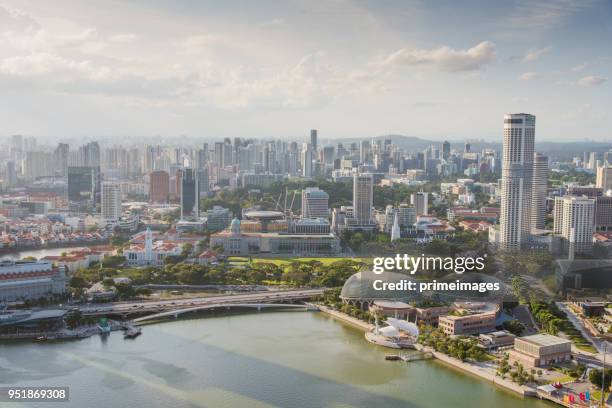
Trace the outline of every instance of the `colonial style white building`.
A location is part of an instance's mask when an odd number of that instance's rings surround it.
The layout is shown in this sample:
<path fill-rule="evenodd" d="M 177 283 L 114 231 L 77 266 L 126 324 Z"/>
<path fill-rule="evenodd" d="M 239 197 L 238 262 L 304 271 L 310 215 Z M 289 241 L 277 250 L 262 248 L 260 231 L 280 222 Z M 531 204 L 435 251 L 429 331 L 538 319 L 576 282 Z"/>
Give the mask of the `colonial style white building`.
<path fill-rule="evenodd" d="M 241 232 L 241 225 L 240 220 L 234 219 L 231 223 L 230 230 L 221 232 L 211 235 L 211 248 L 219 247 L 224 255 L 245 255 L 263 253 L 276 253 L 298 255 L 325 255 L 336 254 L 340 252 L 340 246 L 338 237 L 334 233 L 318 234 L 301 234 L 277 232 L 261 232 L 255 233 Z"/>
<path fill-rule="evenodd" d="M 0 264 L 0 303 L 37 299 L 42 297 L 46 298 L 55 295 L 62 295 L 66 292 L 68 279 L 64 266 L 54 267 L 52 263 L 48 261 L 2 261 Z"/>
<path fill-rule="evenodd" d="M 178 243 L 161 241 L 153 241 L 152 233 L 150 229 L 147 229 L 145 236 L 144 243 L 139 243 L 133 244 L 127 249 L 123 253 L 129 265 L 138 265 L 142 266 L 149 265 L 162 265 L 165 257 L 170 255 L 175 256 L 181 255 L 182 251 L 182 245 Z"/>

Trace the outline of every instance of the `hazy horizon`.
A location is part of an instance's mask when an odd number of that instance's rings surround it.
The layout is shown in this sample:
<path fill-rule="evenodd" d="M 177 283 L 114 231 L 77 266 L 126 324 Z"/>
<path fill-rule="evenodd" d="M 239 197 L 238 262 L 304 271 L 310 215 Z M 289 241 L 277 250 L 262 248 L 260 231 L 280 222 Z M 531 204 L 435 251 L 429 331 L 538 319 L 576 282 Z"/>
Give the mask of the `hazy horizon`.
<path fill-rule="evenodd" d="M 0 106 L 1 136 L 16 134 L 37 137 L 42 144 L 71 139 L 181 138 L 215 140 L 229 137 L 306 140 L 310 128 L 318 128 L 321 140 L 365 138 L 394 134 L 436 141 L 476 139 L 500 143 L 505 112 L 529 112 L 537 116 L 536 140 L 564 142 L 610 142 L 612 131 L 606 119 L 612 105 L 612 51 L 607 40 L 612 37 L 612 3 L 605 0 L 517 0 L 501 3 L 481 1 L 455 2 L 392 1 L 388 2 L 337 0 L 323 2 L 289 1 L 171 1 L 161 0 L 95 3 L 67 0 L 39 2 L 31 0 L 0 0 L 0 81 L 4 96 Z"/>

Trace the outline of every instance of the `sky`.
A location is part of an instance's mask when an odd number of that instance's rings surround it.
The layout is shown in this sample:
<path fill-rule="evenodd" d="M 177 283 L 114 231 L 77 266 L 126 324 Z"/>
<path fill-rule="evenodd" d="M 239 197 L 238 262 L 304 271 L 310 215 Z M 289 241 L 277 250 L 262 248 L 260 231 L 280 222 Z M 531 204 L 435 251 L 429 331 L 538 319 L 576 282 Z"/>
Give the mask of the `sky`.
<path fill-rule="evenodd" d="M 207 138 L 237 137 L 306 138 L 311 128 L 317 128 L 322 139 L 402 134 L 438 140 L 474 138 L 501 141 L 504 113 L 525 112 L 537 115 L 536 140 L 612 142 L 612 127 L 608 118 L 612 112 L 612 0 L 413 1 L 299 0 L 270 1 L 142 0 L 125 1 L 101 0 L 0 0 L 0 135 L 22 134 L 43 139 L 112 137 L 121 138 L 189 136 Z"/>

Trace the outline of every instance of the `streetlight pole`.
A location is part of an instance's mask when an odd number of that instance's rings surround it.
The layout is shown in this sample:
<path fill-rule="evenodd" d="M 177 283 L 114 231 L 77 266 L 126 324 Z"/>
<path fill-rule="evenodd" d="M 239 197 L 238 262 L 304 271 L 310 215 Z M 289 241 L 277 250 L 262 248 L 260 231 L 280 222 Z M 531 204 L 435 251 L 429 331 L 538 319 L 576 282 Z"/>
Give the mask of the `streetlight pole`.
<path fill-rule="evenodd" d="M 603 362 L 602 373 L 602 377 L 601 398 L 601 402 L 600 407 L 604 408 L 604 398 L 605 390 L 604 392 L 605 380 L 605 366 L 606 362 L 607 346 L 607 341 L 603 340 L 604 351 Z"/>

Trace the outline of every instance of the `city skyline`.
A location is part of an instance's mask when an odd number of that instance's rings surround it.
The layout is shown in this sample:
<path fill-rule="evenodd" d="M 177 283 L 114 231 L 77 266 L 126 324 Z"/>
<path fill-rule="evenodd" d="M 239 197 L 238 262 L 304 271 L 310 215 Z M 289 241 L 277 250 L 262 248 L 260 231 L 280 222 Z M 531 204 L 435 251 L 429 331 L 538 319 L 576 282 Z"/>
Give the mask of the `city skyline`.
<path fill-rule="evenodd" d="M 0 7 L 1 34 L 4 40 L 0 50 L 0 79 L 11 103 L 0 106 L 0 119 L 6 124 L 0 135 L 23 134 L 49 140 L 53 138 L 152 137 L 188 137 L 211 139 L 227 137 L 307 139 L 306 129 L 320 128 L 320 139 L 373 137 L 388 134 L 400 134 L 436 140 L 482 139 L 500 141 L 498 118 L 508 112 L 530 112 L 539 117 L 538 140 L 577 141 L 585 140 L 606 141 L 610 139 L 605 112 L 611 101 L 609 82 L 612 56 L 604 40 L 611 32 L 609 2 L 541 1 L 527 3 L 518 0 L 501 6 L 480 2 L 459 10 L 447 3 L 425 4 L 414 2 L 390 5 L 344 1 L 320 4 L 270 2 L 263 4 L 180 2 L 129 2 L 101 11 L 81 2 L 4 2 Z"/>
<path fill-rule="evenodd" d="M 612 330 L 612 131 L 608 118 L 612 100 L 612 0 L 425 1 L 421 0 L 226 0 L 0 0 L 0 260 L 0 386 L 0 401 L 37 406 L 48 400 L 76 407 L 160 406 L 397 407 L 542 406 L 606 406 L 612 399 L 608 343 Z"/>

